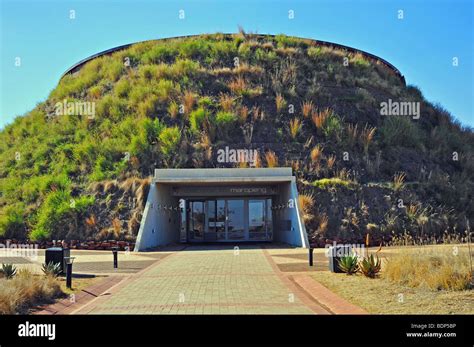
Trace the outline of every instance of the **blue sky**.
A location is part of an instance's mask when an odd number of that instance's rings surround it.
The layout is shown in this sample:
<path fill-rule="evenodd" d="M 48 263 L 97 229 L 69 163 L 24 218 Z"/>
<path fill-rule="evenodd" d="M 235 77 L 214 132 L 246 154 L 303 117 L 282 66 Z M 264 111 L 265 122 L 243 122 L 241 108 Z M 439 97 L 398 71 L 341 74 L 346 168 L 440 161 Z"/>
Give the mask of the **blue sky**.
<path fill-rule="evenodd" d="M 236 32 L 239 24 L 248 31 L 275 34 L 281 33 L 335 42 L 367 51 L 388 60 L 404 74 L 408 83 L 418 86 L 428 100 L 439 103 L 465 125 L 474 126 L 473 105 L 474 101 L 473 30 L 474 2 L 469 0 L 412 0 L 402 1 L 365 0 L 357 1 L 341 0 L 283 1 L 231 0 L 159 1 L 131 0 L 83 1 L 1 0 L 0 81 L 0 128 L 9 123 L 17 116 L 29 111 L 39 102 L 45 100 L 65 70 L 78 61 L 97 52 L 123 44 L 150 39 L 191 34 L 219 32 Z M 177 14 L 182 8 L 185 12 L 186 19 L 180 20 Z M 397 10 L 404 10 L 404 20 L 397 19 Z M 452 67 L 452 57 L 458 57 L 459 67 Z M 295 19 L 289 20 L 288 10 L 294 10 Z M 15 66 L 15 57 L 21 57 L 21 67 Z M 75 10 L 75 20 L 69 18 L 70 10 Z"/>

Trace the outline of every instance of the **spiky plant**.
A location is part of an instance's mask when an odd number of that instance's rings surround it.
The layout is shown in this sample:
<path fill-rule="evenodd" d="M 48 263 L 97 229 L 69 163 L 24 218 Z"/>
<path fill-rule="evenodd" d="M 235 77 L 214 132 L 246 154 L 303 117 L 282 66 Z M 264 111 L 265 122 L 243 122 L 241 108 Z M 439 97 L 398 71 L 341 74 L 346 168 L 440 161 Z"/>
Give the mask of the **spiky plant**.
<path fill-rule="evenodd" d="M 375 278 L 379 273 L 381 270 L 381 261 L 378 256 L 373 257 L 375 256 L 372 254 L 371 255 L 362 259 L 359 263 L 359 271 L 367 277 L 371 278 Z"/>
<path fill-rule="evenodd" d="M 62 264 L 58 263 L 49 262 L 47 265 L 45 262 L 42 266 L 42 271 L 45 275 L 50 276 L 56 277 L 62 272 L 61 265 Z"/>
<path fill-rule="evenodd" d="M 339 269 L 340 268 L 345 274 L 350 275 L 355 274 L 359 269 L 358 259 L 357 255 L 346 255 L 342 257 L 338 260 Z"/>
<path fill-rule="evenodd" d="M 372 127 L 367 124 L 366 124 L 364 128 L 362 130 L 360 136 L 361 141 L 363 145 L 365 155 L 367 155 L 369 146 L 373 139 L 374 135 L 375 135 L 376 127 Z"/>
<path fill-rule="evenodd" d="M 401 191 L 404 187 L 404 183 L 406 176 L 407 175 L 403 172 L 398 172 L 394 175 L 393 182 L 393 189 L 396 191 Z"/>
<path fill-rule="evenodd" d="M 0 271 L 7 279 L 10 279 L 14 277 L 17 271 L 16 267 L 12 264 L 2 264 L 2 267 Z"/>

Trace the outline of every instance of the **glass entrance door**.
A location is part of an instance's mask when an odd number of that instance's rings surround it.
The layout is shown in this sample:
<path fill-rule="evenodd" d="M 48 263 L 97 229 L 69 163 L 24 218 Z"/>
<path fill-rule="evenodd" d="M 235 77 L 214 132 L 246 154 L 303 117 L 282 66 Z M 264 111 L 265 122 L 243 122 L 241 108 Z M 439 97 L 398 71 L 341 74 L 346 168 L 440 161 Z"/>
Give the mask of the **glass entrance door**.
<path fill-rule="evenodd" d="M 190 213 L 190 218 L 188 219 L 189 223 L 188 229 L 190 233 L 189 234 L 191 240 L 199 241 L 203 241 L 205 226 L 205 218 L 204 201 L 189 201 Z"/>
<path fill-rule="evenodd" d="M 192 200 L 188 201 L 188 214 L 187 218 L 188 234 L 188 240 L 200 242 L 205 241 L 211 242 L 220 241 L 272 241 L 272 231 L 271 198 L 240 198 L 242 199 L 228 198 L 230 199 L 200 200 Z"/>
<path fill-rule="evenodd" d="M 245 231 L 245 227 L 244 200 L 240 199 L 227 200 L 227 236 L 226 241 L 241 241 L 246 239 Z"/>
<path fill-rule="evenodd" d="M 249 236 L 249 240 L 258 241 L 266 241 L 272 239 L 272 227 L 271 204 L 271 199 L 248 199 L 248 220 Z"/>

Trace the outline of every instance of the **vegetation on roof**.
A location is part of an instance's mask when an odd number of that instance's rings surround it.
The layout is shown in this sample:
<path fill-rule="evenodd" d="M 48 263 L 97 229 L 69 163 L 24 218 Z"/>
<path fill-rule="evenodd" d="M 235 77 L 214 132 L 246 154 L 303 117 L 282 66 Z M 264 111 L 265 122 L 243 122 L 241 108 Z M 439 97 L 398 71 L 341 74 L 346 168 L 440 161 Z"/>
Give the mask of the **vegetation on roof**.
<path fill-rule="evenodd" d="M 395 204 L 397 194 L 404 194 L 405 203 L 418 202 L 436 209 L 441 232 L 464 227 L 463 220 L 473 218 L 474 137 L 472 130 L 462 126 L 444 109 L 425 100 L 416 86 L 406 86 L 392 70 L 379 61 L 360 54 L 302 39 L 280 35 L 273 37 L 240 33 L 232 36 L 217 34 L 139 43 L 114 53 L 91 60 L 75 73 L 65 75 L 46 100 L 2 130 L 0 134 L 0 236 L 33 239 L 110 237 L 133 239 L 137 233 L 142 204 L 136 197 L 137 189 L 144 196 L 147 186 L 145 178 L 161 167 L 232 167 L 233 163 L 218 163 L 215 159 L 216 149 L 225 145 L 259 150 L 256 166 L 292 166 L 299 181 L 319 182 L 315 186 L 341 186 L 345 178 L 351 182 L 391 182 L 396 172 L 404 172 L 407 182 L 418 182 L 415 188 L 391 192 L 392 202 L 383 208 L 374 206 L 373 216 L 385 215 Z M 421 117 L 380 116 L 380 103 L 389 99 L 421 103 Z M 329 212 L 326 206 L 319 205 L 316 194 L 313 220 L 307 224 L 310 233 L 322 240 L 330 235 L 322 232 L 319 224 Z M 342 218 L 347 206 L 327 220 L 332 235 L 347 235 L 351 229 L 356 239 L 363 225 L 343 228 Z M 58 104 L 77 106 L 70 115 L 67 107 L 58 115 Z M 77 104 L 88 103 L 83 109 L 95 114 L 78 114 Z M 403 228 L 419 232 L 419 227 L 406 224 Z M 400 209 L 395 213 L 404 218 L 406 210 Z M 364 223 L 372 223 L 370 212 Z M 333 180 L 342 173 L 341 181 Z M 130 190 L 122 182 L 130 182 Z"/>

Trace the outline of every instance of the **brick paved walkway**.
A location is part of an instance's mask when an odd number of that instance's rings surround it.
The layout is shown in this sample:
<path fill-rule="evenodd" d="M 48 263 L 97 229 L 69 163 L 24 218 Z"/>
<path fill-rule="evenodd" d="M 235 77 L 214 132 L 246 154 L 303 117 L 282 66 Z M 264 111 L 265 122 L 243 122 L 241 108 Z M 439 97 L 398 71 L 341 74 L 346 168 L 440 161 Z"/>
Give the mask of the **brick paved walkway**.
<path fill-rule="evenodd" d="M 159 261 L 154 265 L 131 278 L 108 295 L 100 297 L 97 301 L 81 309 L 77 313 L 106 314 L 214 314 L 298 314 L 327 313 L 322 308 L 308 301 L 298 290 L 282 278 L 262 249 L 253 247 L 241 247 L 238 252 L 229 246 L 192 246 L 183 251 L 175 253 Z"/>

